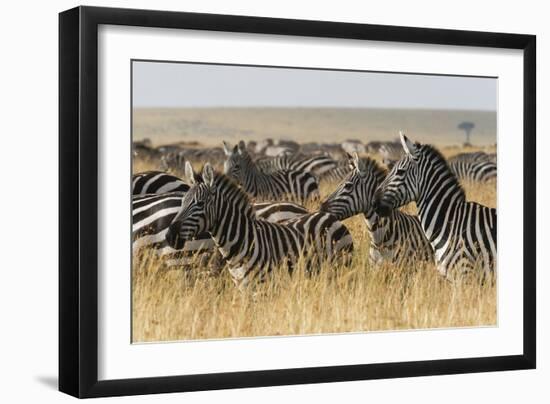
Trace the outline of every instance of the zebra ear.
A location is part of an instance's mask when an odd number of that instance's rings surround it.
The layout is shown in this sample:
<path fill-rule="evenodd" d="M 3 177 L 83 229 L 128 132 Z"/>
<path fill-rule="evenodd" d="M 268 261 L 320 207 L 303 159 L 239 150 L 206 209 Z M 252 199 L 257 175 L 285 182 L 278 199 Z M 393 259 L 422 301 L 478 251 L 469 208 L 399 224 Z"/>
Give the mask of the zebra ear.
<path fill-rule="evenodd" d="M 227 142 L 223 141 L 224 152 L 226 155 L 227 156 L 231 156 L 232 154 L 231 148 Z"/>
<path fill-rule="evenodd" d="M 367 173 L 367 165 L 363 159 L 362 161 L 357 153 L 358 152 L 353 152 L 353 164 L 355 168 L 360 175 L 364 177 Z"/>
<path fill-rule="evenodd" d="M 195 184 L 195 174 L 192 166 L 190 162 L 186 160 L 185 165 L 185 177 L 188 184 L 193 185 Z"/>
<path fill-rule="evenodd" d="M 246 146 L 244 142 L 244 141 L 240 140 L 238 144 L 238 148 L 239 154 L 243 154 L 246 150 Z"/>
<path fill-rule="evenodd" d="M 204 164 L 202 175 L 204 183 L 209 187 L 213 186 L 214 180 L 214 171 L 210 163 L 208 162 Z"/>
<path fill-rule="evenodd" d="M 404 133 L 400 131 L 399 133 L 401 142 L 404 150 L 406 154 L 410 155 L 411 157 L 415 157 L 417 152 L 417 147 L 411 140 L 406 137 Z"/>

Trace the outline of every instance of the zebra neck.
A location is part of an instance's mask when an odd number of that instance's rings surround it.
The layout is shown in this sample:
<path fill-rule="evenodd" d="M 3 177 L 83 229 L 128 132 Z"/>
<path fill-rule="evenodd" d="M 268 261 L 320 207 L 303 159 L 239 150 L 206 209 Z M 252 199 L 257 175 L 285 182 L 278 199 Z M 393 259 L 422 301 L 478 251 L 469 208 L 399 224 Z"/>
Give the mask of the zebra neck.
<path fill-rule="evenodd" d="M 245 254 L 249 244 L 243 241 L 248 239 L 253 232 L 255 217 L 254 210 L 246 193 L 238 186 L 233 182 L 223 175 L 217 178 L 217 187 L 220 191 L 216 195 L 213 202 L 214 206 L 214 215 L 216 219 L 212 220 L 213 226 L 209 231 L 217 246 L 220 251 L 225 258 L 230 258 L 241 254 Z"/>
<path fill-rule="evenodd" d="M 240 261 L 250 254 L 251 246 L 254 245 L 250 241 L 256 238 L 256 231 L 255 220 L 242 215 L 228 215 L 211 231 L 211 235 L 223 256 L 231 263 Z"/>
<path fill-rule="evenodd" d="M 252 160 L 247 160 L 246 168 L 243 174 L 243 182 L 242 180 L 243 188 L 249 193 L 253 193 L 259 189 L 260 185 L 264 182 L 263 180 L 267 175 L 260 170 Z"/>
<path fill-rule="evenodd" d="M 379 248 L 384 240 L 386 235 L 392 224 L 394 220 L 395 213 L 393 212 L 387 217 L 381 217 L 373 212 L 369 213 L 364 213 L 365 221 L 367 226 L 367 230 L 370 237 L 371 242 L 375 248 Z"/>
<path fill-rule="evenodd" d="M 455 214 L 459 206 L 464 203 L 465 199 L 464 192 L 456 183 L 454 178 L 449 177 L 448 179 L 440 182 L 435 181 L 432 188 L 423 193 L 417 201 L 418 214 L 422 228 L 427 238 L 434 249 L 440 245 L 441 240 L 450 237 L 449 224 L 455 220 Z"/>

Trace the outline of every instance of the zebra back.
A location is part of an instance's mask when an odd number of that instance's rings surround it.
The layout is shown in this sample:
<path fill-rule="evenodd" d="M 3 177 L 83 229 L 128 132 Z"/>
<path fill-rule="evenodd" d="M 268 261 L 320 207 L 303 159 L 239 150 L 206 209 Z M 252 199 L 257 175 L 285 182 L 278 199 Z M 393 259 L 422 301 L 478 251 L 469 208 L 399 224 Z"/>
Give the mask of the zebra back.
<path fill-rule="evenodd" d="M 132 175 L 132 195 L 161 194 L 168 192 L 186 192 L 190 187 L 182 181 L 180 178 L 162 171 L 148 171 Z"/>
<path fill-rule="evenodd" d="M 496 164 L 490 161 L 481 160 L 475 161 L 451 160 L 449 163 L 449 167 L 458 179 L 475 182 L 487 182 L 497 178 L 497 168 Z"/>
<path fill-rule="evenodd" d="M 312 174 L 321 179 L 327 172 L 329 172 L 337 166 L 337 164 L 331 157 L 323 155 L 311 156 L 307 156 L 300 154 L 294 154 L 292 155 L 284 155 L 273 158 L 267 157 L 262 157 L 256 160 L 255 162 L 260 170 L 265 173 L 271 173 L 282 170 L 295 171 L 304 171 Z"/>
<path fill-rule="evenodd" d="M 227 158 L 224 164 L 224 172 L 230 177 L 237 181 L 249 195 L 260 200 L 264 200 L 283 199 L 288 198 L 299 202 L 303 202 L 309 199 L 314 199 L 319 197 L 318 181 L 313 175 L 307 172 L 299 170 L 281 170 L 270 173 L 265 173 L 261 171 L 252 159 L 246 150 L 244 143 L 242 141 L 232 149 L 224 142 L 225 151 Z"/>

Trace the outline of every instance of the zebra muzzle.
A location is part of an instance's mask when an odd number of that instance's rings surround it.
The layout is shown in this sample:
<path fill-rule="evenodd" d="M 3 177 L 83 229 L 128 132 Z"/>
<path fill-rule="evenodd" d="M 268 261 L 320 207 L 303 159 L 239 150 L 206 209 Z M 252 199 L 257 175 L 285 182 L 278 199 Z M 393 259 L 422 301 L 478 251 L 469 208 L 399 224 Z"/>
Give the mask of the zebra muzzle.
<path fill-rule="evenodd" d="M 385 217 L 389 216 L 392 210 L 392 209 L 389 205 L 385 203 L 382 197 L 378 196 L 376 196 L 373 202 L 373 208 L 377 215 L 382 216 L 380 217 Z"/>
<path fill-rule="evenodd" d="M 180 236 L 179 231 L 180 225 L 176 222 L 170 225 L 168 230 L 166 234 L 166 241 L 170 247 L 179 250 L 183 249 L 185 244 L 185 239 Z"/>

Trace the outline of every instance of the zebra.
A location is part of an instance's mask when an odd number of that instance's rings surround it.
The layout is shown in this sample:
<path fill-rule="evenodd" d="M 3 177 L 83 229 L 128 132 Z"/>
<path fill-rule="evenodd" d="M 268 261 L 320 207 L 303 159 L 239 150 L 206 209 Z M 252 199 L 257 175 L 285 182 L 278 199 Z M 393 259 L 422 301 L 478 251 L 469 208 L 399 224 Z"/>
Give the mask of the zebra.
<path fill-rule="evenodd" d="M 400 142 L 384 142 L 380 144 L 378 151 L 382 158 L 382 163 L 391 169 L 392 166 L 399 160 L 400 160 L 403 155 L 403 150 Z"/>
<path fill-rule="evenodd" d="M 132 195 L 161 194 L 168 192 L 186 192 L 190 187 L 179 178 L 162 171 L 147 171 L 132 175 Z"/>
<path fill-rule="evenodd" d="M 309 142 L 301 145 L 300 148 L 300 152 L 307 155 L 325 155 L 334 159 L 340 158 L 343 152 L 342 145 L 338 143 L 326 144 L 322 144 L 315 142 Z"/>
<path fill-rule="evenodd" d="M 221 161 L 225 155 L 223 149 L 220 147 L 203 147 L 201 148 L 188 148 L 182 151 L 183 156 L 188 160 L 204 162 L 205 161 Z M 182 171 L 184 171 L 184 165 L 181 166 Z"/>
<path fill-rule="evenodd" d="M 229 177 L 223 174 L 215 174 L 211 164 L 205 163 L 202 174 L 203 182 L 196 182 L 184 197 L 180 211 L 170 226 L 166 236 L 168 243 L 174 245 L 192 240 L 199 234 L 206 231 L 210 233 L 220 251 L 229 264 L 229 271 L 236 285 L 243 288 L 254 279 L 262 280 L 275 268 L 287 265 L 290 272 L 301 255 L 309 249 L 313 254 L 307 256 L 312 260 L 306 263 L 310 269 L 313 263 L 334 262 L 339 258 L 348 263 L 353 247 L 353 242 L 348 229 L 331 214 L 319 212 L 306 214 L 282 223 L 273 223 L 263 220 L 257 219 L 248 194 Z M 186 164 L 186 178 L 193 182 L 192 166 Z"/>
<path fill-rule="evenodd" d="M 401 140 L 405 155 L 392 169 L 384 181 L 379 186 L 375 195 L 375 208 L 378 214 L 385 216 L 393 210 L 415 200 L 422 228 L 434 251 L 437 268 L 442 275 L 449 277 L 468 271 L 479 272 L 484 276 L 495 272 L 497 247 L 497 210 L 474 202 L 467 202 L 464 190 L 443 156 L 434 147 L 411 142 L 404 134 L 400 133 Z"/>
<path fill-rule="evenodd" d="M 184 250 L 182 245 L 169 246 L 165 240 L 166 231 L 179 210 L 185 192 L 170 192 L 162 194 L 137 195 L 132 198 L 132 248 L 134 255 L 144 247 L 153 248 L 156 254 L 162 258 L 165 265 L 170 268 L 190 265 L 200 258 L 201 266 L 210 266 L 211 261 L 216 270 L 220 264 L 216 257 L 211 260 L 212 254 L 203 254 L 212 252 L 215 248 L 213 241 L 209 235 L 205 233 L 200 235 L 194 240 L 186 244 Z"/>
<path fill-rule="evenodd" d="M 449 161 L 454 160 L 458 161 L 471 162 L 489 161 L 490 162 L 496 163 L 496 153 L 486 153 L 482 151 L 478 151 L 476 152 L 460 153 L 450 158 L 449 157 Z"/>
<path fill-rule="evenodd" d="M 487 154 L 483 152 L 477 152 L 473 153 L 462 153 L 452 157 L 447 160 L 450 168 L 460 181 L 465 181 L 486 183 L 496 178 L 497 174 L 496 155 L 491 154 Z M 394 154 L 390 154 L 380 150 L 383 157 L 383 162 L 390 170 L 401 157 Z M 400 146 L 402 155 L 402 146 Z"/>
<path fill-rule="evenodd" d="M 341 147 L 343 151 L 349 154 L 354 153 L 365 153 L 366 151 L 366 147 L 360 140 L 354 139 L 349 139 L 343 142 L 342 141 Z"/>
<path fill-rule="evenodd" d="M 434 263 L 433 252 L 431 246 L 425 236 L 417 216 L 407 214 L 396 209 L 387 217 L 379 217 L 374 210 L 374 198 L 376 189 L 382 182 L 386 175 L 386 170 L 379 166 L 377 162 L 370 158 L 359 158 L 356 152 L 348 156 L 350 170 L 349 174 L 333 193 L 328 196 L 321 204 L 320 210 L 331 213 L 340 221 L 359 214 L 363 213 L 370 240 L 369 257 L 372 265 L 379 265 L 386 262 L 401 265 L 414 263 L 418 260 Z"/>
<path fill-rule="evenodd" d="M 297 142 L 291 140 L 277 139 L 267 138 L 254 143 L 253 150 L 255 154 L 261 154 L 274 157 L 280 155 L 289 154 L 293 154 L 297 152 L 300 146 Z"/>
<path fill-rule="evenodd" d="M 224 142 L 224 148 L 227 158 L 224 164 L 224 173 L 238 182 L 250 196 L 259 200 L 267 200 L 289 198 L 299 202 L 303 202 L 309 199 L 319 199 L 318 181 L 314 175 L 304 171 L 281 170 L 270 173 L 263 173 L 254 162 L 246 150 L 245 143 L 241 141 L 232 149 Z"/>
<path fill-rule="evenodd" d="M 465 161 L 458 159 L 454 159 L 450 158 L 448 163 L 451 170 L 459 180 L 464 181 L 480 182 L 484 183 L 497 178 L 497 165 L 490 161 L 485 161 L 481 160 L 477 161 Z"/>
<path fill-rule="evenodd" d="M 496 178 L 497 174 L 496 154 L 490 154 L 480 151 L 481 152 L 465 153 L 461 153 L 448 159 L 448 162 L 451 169 L 460 180 L 466 180 L 476 182 L 487 182 Z"/>
<path fill-rule="evenodd" d="M 200 254 L 200 265 L 209 267 L 214 270 L 218 270 L 223 263 L 221 259 L 215 253 L 215 245 L 209 234 L 205 233 L 198 235 L 196 239 L 183 244 L 171 246 L 166 242 L 166 231 L 181 208 L 184 192 L 170 192 L 163 194 L 151 194 L 134 196 L 132 200 L 132 247 L 135 254 L 145 247 L 153 248 L 163 260 L 167 267 L 186 266 L 196 263 Z M 281 222 L 310 212 L 305 207 L 289 202 L 281 202 L 277 203 L 266 202 L 254 204 L 254 210 L 257 218 L 273 222 Z M 200 181 L 200 176 L 194 179 Z"/>
<path fill-rule="evenodd" d="M 146 138 L 141 141 L 132 141 L 132 154 L 133 158 L 139 158 L 148 161 L 152 161 L 159 157 L 159 152 L 154 148 L 152 146 L 150 139 Z"/>
<path fill-rule="evenodd" d="M 299 171 L 304 171 L 313 174 L 319 179 L 332 170 L 337 167 L 337 162 L 330 157 L 325 155 L 307 156 L 300 154 L 294 154 L 292 155 L 284 155 L 273 158 L 263 157 L 256 160 L 255 163 L 262 172 L 267 173 L 271 173 L 282 170 Z"/>
<path fill-rule="evenodd" d="M 350 162 L 352 158 L 350 154 L 346 153 L 345 158 L 341 159 L 337 162 L 337 166 L 333 169 L 326 173 L 323 179 L 328 182 L 339 183 L 346 179 L 353 170 L 354 166 Z M 358 157 L 359 165 L 368 165 L 371 160 L 369 157 Z"/>
<path fill-rule="evenodd" d="M 184 168 L 186 159 L 185 158 L 185 154 L 182 150 L 178 152 L 169 152 L 161 156 L 160 161 L 160 166 L 162 170 L 167 172 L 169 171 L 177 173 L 183 173 Z"/>
<path fill-rule="evenodd" d="M 165 159 L 161 158 L 168 167 L 163 169 L 172 168 L 176 168 L 184 172 L 184 164 L 186 160 L 201 162 L 206 161 L 214 161 L 223 159 L 225 155 L 223 149 L 220 147 L 200 147 L 194 142 L 188 142 L 184 144 L 176 144 L 160 146 L 158 150 Z"/>
<path fill-rule="evenodd" d="M 351 170 L 349 163 L 347 159 L 342 159 L 337 162 L 336 167 L 329 171 L 323 176 L 323 181 L 331 183 L 339 183 L 348 176 Z"/>

